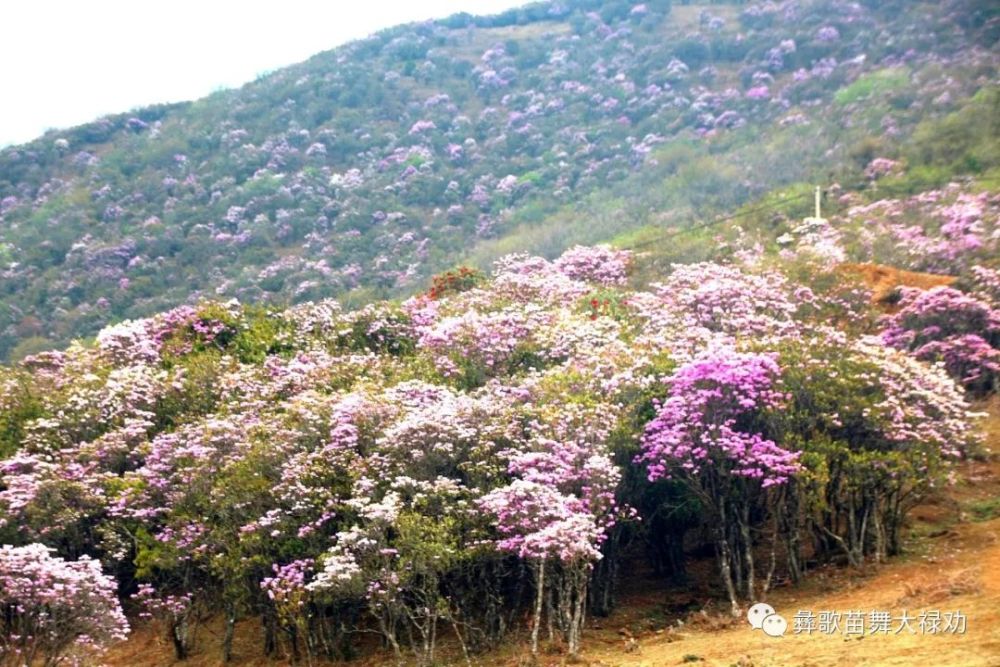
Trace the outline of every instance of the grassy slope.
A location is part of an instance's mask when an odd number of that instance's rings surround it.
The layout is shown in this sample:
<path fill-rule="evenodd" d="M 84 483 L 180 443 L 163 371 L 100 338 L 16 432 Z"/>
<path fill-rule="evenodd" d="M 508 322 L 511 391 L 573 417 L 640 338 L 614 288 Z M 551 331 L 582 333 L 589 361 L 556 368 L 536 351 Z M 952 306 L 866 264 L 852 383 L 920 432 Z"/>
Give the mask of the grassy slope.
<path fill-rule="evenodd" d="M 896 157 L 916 123 L 962 108 L 976 91 L 997 83 L 988 30 L 951 25 L 951 19 L 932 20 L 935 5 L 913 3 L 913 12 L 887 11 L 880 2 L 871 20 L 896 36 L 893 47 L 943 54 L 932 61 L 908 61 L 905 66 L 883 67 L 886 45 L 864 32 L 866 42 L 844 47 L 840 60 L 864 51 L 871 57 L 861 65 L 845 65 L 833 79 L 814 80 L 808 90 L 790 94 L 788 110 L 767 104 L 736 103 L 750 124 L 745 128 L 698 141 L 692 131 L 696 113 L 676 111 L 642 118 L 633 128 L 612 127 L 608 118 L 590 119 L 589 105 L 573 101 L 568 116 L 535 118 L 544 140 L 521 151 L 516 142 L 484 151 L 482 164 L 448 166 L 439 154 L 433 177 L 444 183 L 455 177 L 465 193 L 482 171 L 496 175 L 543 173 L 543 184 L 524 197 L 494 206 L 498 238 L 482 239 L 469 230 L 476 225 L 471 211 L 460 228 L 447 225 L 433 211 L 452 200 L 405 195 L 398 200 L 384 193 L 387 180 L 372 174 L 371 189 L 357 202 L 344 199 L 339 229 L 358 228 L 367 234 L 360 242 L 323 232 L 329 251 L 306 248 L 301 241 L 274 241 L 265 224 L 259 231 L 261 247 L 215 247 L 200 233 L 192 235 L 191 227 L 220 222 L 229 207 L 257 199 L 273 221 L 277 209 L 305 208 L 294 216 L 304 230 L 322 209 L 323 200 L 299 195 L 293 205 L 272 194 L 269 180 L 245 181 L 264 161 L 223 146 L 222 138 L 230 128 L 247 126 L 250 136 L 242 140 L 261 146 L 269 140 L 298 142 L 291 129 L 333 130 L 329 157 L 321 168 L 342 171 L 369 162 L 358 157 L 363 150 L 382 156 L 389 146 L 408 145 L 409 123 L 430 113 L 421 102 L 431 93 L 447 91 L 460 112 L 476 120 L 485 107 L 500 105 L 505 112 L 482 125 L 432 137 L 438 150 L 446 142 L 478 135 L 481 144 L 504 133 L 506 107 L 475 92 L 474 77 L 460 72 L 481 63 L 481 54 L 496 44 L 513 44 L 522 52 L 549 51 L 556 35 L 564 36 L 576 29 L 567 21 L 542 20 L 516 27 L 442 29 L 433 33 L 432 49 L 447 55 L 456 72 L 442 66 L 436 78 L 402 75 L 391 84 L 363 75 L 406 69 L 389 47 L 365 56 L 366 70 L 345 74 L 334 50 L 233 91 L 222 91 L 203 100 L 142 112 L 164 122 L 158 139 L 122 131 L 102 133 L 86 128 L 51 134 L 24 148 L 50 155 L 55 138 L 68 135 L 72 151 L 39 165 L 24 159 L 8 170 L 0 164 L 0 192 L 22 182 L 58 178 L 68 183 L 26 218 L 20 213 L 0 226 L 0 266 L 16 259 L 30 268 L 7 280 L 0 311 L 0 356 L 16 359 L 128 317 L 145 316 L 215 290 L 228 281 L 226 296 L 280 302 L 337 294 L 351 306 L 420 289 L 428 276 L 462 260 L 485 266 L 499 255 L 523 249 L 548 256 L 559 254 L 568 244 L 597 242 L 637 230 L 681 226 L 726 211 L 782 185 L 796 182 L 830 183 L 835 177 L 856 180 L 868 157 Z M 737 32 L 757 41 L 747 56 L 715 54 L 709 61 L 719 69 L 713 92 L 743 89 L 750 72 L 761 68 L 764 48 L 793 33 L 799 40 L 799 64 L 809 67 L 813 23 L 747 31 L 738 19 L 741 4 L 675 4 L 669 17 L 656 25 L 654 41 L 637 27 L 632 38 L 638 44 L 636 58 L 622 65 L 642 87 L 697 27 L 699 13 L 706 8 L 725 19 L 723 31 L 710 39 L 729 45 Z M 412 259 L 393 245 L 393 236 L 370 224 L 371 209 L 401 210 L 432 242 L 418 280 L 399 286 L 385 276 L 367 275 L 359 287 L 319 279 L 309 269 L 293 268 L 286 281 L 261 281 L 256 273 L 282 258 L 328 261 L 337 270 L 354 261 L 367 266 L 380 254 L 406 268 Z M 614 156 L 614 178 L 588 179 L 559 200 L 552 196 L 555 176 L 580 170 L 556 168 L 560 152 L 576 146 L 559 135 L 559 129 L 585 130 L 603 155 Z M 123 291 L 86 264 L 72 264 L 63 259 L 72 245 L 89 233 L 95 250 L 132 238 L 151 262 L 126 272 L 132 285 Z M 188 154 L 205 195 L 178 188 L 176 207 L 166 209 L 162 182 L 165 175 L 184 177 L 172 161 L 175 154 Z M 640 167 L 625 165 L 625 134 L 636 139 L 655 132 L 667 138 Z M 524 66 L 518 90 L 545 90 L 553 98 L 560 82 L 537 66 Z M 129 210 L 121 221 L 100 220 L 110 200 L 95 200 L 92 190 L 110 184 L 112 198 Z M 286 170 L 317 192 L 327 187 L 317 164 Z M 937 161 L 960 162 L 962 141 L 939 142 L 928 154 Z M 958 171 L 981 171 L 998 162 L 1000 153 L 977 154 Z M 70 159 L 84 147 L 102 159 L 102 166 L 85 172 Z M 597 55 L 610 46 L 589 37 L 573 45 L 578 57 Z M 949 0 L 944 15 L 973 16 L 974 0 Z M 701 89 L 695 65 L 686 84 L 676 85 L 691 99 Z M 961 117 L 950 128 L 928 127 L 932 136 L 959 133 L 970 125 Z M 901 135 L 879 139 L 885 117 L 899 123 Z M 792 79 L 792 66 L 775 73 L 774 91 L 782 90 Z M 415 41 L 420 37 L 419 25 L 397 28 L 391 35 Z M 589 69 L 572 76 L 612 93 L 614 85 L 593 82 Z M 808 116 L 808 125 L 780 125 L 785 116 Z M 316 294 L 294 292 L 306 279 L 317 281 Z M 946 88 L 953 100 L 942 106 L 930 101 Z M 1000 117 L 989 109 L 972 109 L 972 118 Z M 155 213 L 164 225 L 145 227 L 139 223 Z M 282 111 L 282 102 L 292 97 L 301 112 Z M 94 308 L 100 296 L 109 299 L 108 309 Z M 353 140 L 356 129 L 374 138 Z M 601 58 L 617 67 L 618 56 Z"/>

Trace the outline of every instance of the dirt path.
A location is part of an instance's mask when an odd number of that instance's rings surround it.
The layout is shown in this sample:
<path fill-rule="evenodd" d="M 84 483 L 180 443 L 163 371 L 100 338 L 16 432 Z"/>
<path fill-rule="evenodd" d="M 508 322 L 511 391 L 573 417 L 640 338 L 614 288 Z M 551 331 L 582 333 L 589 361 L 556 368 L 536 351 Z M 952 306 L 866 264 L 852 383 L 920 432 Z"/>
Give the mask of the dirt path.
<path fill-rule="evenodd" d="M 846 666 L 1000 666 L 1000 462 L 993 453 L 989 461 L 962 464 L 960 481 L 911 513 L 905 555 L 860 573 L 837 567 L 813 571 L 801 587 L 774 590 L 767 601 L 790 623 L 784 637 L 771 638 L 742 621 L 732 623 L 721 614 L 689 616 L 686 624 L 658 621 L 656 611 L 664 609 L 664 592 L 645 595 L 646 609 L 623 600 L 622 611 L 601 623 L 605 628 L 591 631 L 585 639 L 590 664 L 610 667 L 678 665 L 839 667 Z M 845 635 L 843 626 L 837 634 L 793 634 L 792 619 L 800 609 L 818 615 L 820 611 L 863 611 L 867 625 L 869 610 L 889 611 L 896 618 L 904 612 L 915 618 L 923 611 L 960 612 L 968 619 L 965 633 L 921 634 L 916 619 L 911 625 L 917 633 Z M 1000 401 L 994 400 L 988 408 L 991 417 L 986 421 L 987 446 L 1000 453 Z M 658 600 L 658 606 L 649 607 L 650 598 Z"/>
<path fill-rule="evenodd" d="M 790 665 L 816 667 L 858 665 L 913 665 L 1000 666 L 1000 518 L 985 522 L 964 523 L 930 532 L 938 537 L 927 537 L 927 551 L 884 566 L 871 575 L 854 575 L 841 571 L 817 571 L 802 588 L 778 590 L 768 600 L 790 623 L 797 610 L 845 612 L 858 609 L 867 615 L 870 610 L 889 610 L 895 618 L 905 610 L 913 618 L 923 610 L 960 611 L 968 618 L 966 634 L 920 634 L 916 620 L 912 624 L 918 635 L 908 633 L 845 638 L 844 634 L 793 634 L 791 626 L 784 637 L 771 638 L 741 622 L 719 629 L 707 618 L 701 627 L 676 627 L 642 632 L 629 638 L 614 630 L 593 633 L 587 639 L 592 662 L 609 666 L 712 665 L 762 666 L 767 665 Z"/>

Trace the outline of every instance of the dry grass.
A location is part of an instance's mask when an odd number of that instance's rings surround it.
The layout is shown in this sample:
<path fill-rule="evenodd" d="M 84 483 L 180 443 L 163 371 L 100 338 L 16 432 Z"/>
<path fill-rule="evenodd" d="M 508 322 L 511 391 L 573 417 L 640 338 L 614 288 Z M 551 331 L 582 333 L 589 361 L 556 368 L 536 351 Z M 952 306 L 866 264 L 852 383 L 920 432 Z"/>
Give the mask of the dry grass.
<path fill-rule="evenodd" d="M 722 17 L 725 21 L 724 32 L 736 32 L 739 28 L 739 20 L 740 6 L 733 4 L 711 4 L 707 3 L 685 4 L 675 3 L 671 9 L 669 21 L 662 23 L 668 32 L 683 34 L 696 30 L 699 26 L 699 15 L 706 10 L 714 16 Z"/>
<path fill-rule="evenodd" d="M 904 584 L 905 594 L 898 599 L 897 606 L 906 608 L 919 604 L 923 604 L 943 602 L 954 596 L 973 595 L 982 592 L 982 571 L 979 567 L 950 574 L 945 574 L 940 577 L 918 582 Z"/>

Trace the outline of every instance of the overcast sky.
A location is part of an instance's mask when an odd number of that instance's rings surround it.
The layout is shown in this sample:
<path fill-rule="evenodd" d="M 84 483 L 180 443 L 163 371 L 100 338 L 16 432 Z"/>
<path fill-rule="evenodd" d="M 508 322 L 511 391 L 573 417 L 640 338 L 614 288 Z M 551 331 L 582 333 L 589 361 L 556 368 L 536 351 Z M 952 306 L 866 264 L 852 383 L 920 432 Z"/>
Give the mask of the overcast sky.
<path fill-rule="evenodd" d="M 223 87 L 233 87 L 254 79 L 258 75 L 305 59 L 314 54 L 396 24 L 450 15 L 462 11 L 477 14 L 491 14 L 526 3 L 522 0 L 278 0 L 160 0 L 5 0 L 0 8 L 0 146 L 29 141 L 48 129 L 75 126 L 109 113 L 119 113 L 150 104 L 195 99 Z"/>

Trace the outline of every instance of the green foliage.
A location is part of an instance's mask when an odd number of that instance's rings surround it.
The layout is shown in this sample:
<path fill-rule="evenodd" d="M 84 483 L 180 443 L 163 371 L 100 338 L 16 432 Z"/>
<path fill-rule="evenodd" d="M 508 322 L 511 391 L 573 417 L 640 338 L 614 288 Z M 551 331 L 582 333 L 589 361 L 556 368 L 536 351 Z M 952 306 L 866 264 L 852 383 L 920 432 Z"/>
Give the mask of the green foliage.
<path fill-rule="evenodd" d="M 414 353 L 416 342 L 408 332 L 409 316 L 397 305 L 387 304 L 383 309 L 369 308 L 358 312 L 352 323 L 349 331 L 338 334 L 337 345 L 342 348 L 357 351 L 366 351 L 383 352 L 396 356 L 407 356 Z"/>
<path fill-rule="evenodd" d="M 969 505 L 969 509 L 975 521 L 989 521 L 994 519 L 1000 517 L 1000 498 L 991 498 L 984 500 L 978 501 Z"/>
<path fill-rule="evenodd" d="M 970 101 L 958 110 L 939 119 L 927 119 L 919 124 L 905 150 L 911 163 L 919 165 L 928 170 L 913 178 L 921 178 L 925 183 L 930 175 L 943 176 L 949 173 L 976 173 L 1000 166 L 1000 88 L 989 86 L 982 88 Z"/>
<path fill-rule="evenodd" d="M 910 85 L 910 72 L 904 68 L 887 68 L 862 75 L 851 84 L 835 93 L 834 100 L 838 105 L 846 105 L 869 99 L 882 98 L 890 98 L 906 90 Z"/>
<path fill-rule="evenodd" d="M 603 316 L 608 316 L 619 321 L 626 319 L 627 311 L 623 302 L 624 296 L 619 290 L 611 289 L 601 289 L 593 292 L 580 300 L 578 308 L 593 319 Z"/>
<path fill-rule="evenodd" d="M 135 554 L 134 561 L 136 577 L 140 580 L 154 580 L 158 578 L 167 578 L 166 575 L 176 568 L 185 554 L 176 548 L 173 543 L 156 540 L 146 527 L 140 526 L 135 529 L 133 536 L 135 544 Z"/>
<path fill-rule="evenodd" d="M 410 576 L 417 577 L 432 575 L 436 576 L 448 570 L 459 557 L 458 524 L 454 518 L 446 516 L 439 508 L 434 508 L 429 515 L 412 512 L 405 512 L 400 515 L 396 523 L 397 535 L 393 543 L 400 553 L 400 569 Z"/>
<path fill-rule="evenodd" d="M 5 457 L 12 455 L 20 446 L 24 437 L 26 424 L 32 420 L 43 416 L 45 412 L 41 399 L 36 393 L 26 374 L 19 371 L 0 368 L 0 390 L 3 394 L 0 398 L 0 456 Z"/>
<path fill-rule="evenodd" d="M 31 336 L 22 339 L 11 349 L 8 354 L 10 362 L 18 362 L 29 356 L 58 347 L 54 342 L 43 336 Z"/>
<path fill-rule="evenodd" d="M 167 357 L 164 364 L 171 369 L 176 387 L 179 378 L 180 388 L 159 400 L 156 413 L 157 427 L 164 430 L 175 427 L 184 422 L 194 420 L 215 410 L 223 396 L 217 381 L 224 372 L 224 368 L 221 353 L 216 350 L 204 350 L 174 358 Z"/>
<path fill-rule="evenodd" d="M 236 328 L 236 335 L 228 347 L 241 363 L 260 363 L 269 355 L 284 352 L 291 348 L 280 342 L 288 329 L 288 325 L 274 309 L 259 306 L 244 306 L 239 323 Z"/>

